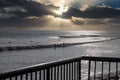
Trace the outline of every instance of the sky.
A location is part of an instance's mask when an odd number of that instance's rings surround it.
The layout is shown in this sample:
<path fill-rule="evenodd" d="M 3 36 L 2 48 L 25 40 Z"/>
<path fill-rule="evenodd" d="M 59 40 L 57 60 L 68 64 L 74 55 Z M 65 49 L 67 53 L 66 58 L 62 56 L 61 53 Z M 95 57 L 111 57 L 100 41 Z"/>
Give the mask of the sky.
<path fill-rule="evenodd" d="M 115 29 L 119 29 L 120 23 L 120 0 L 1 0 L 0 3 L 0 29 L 23 29 L 42 30 L 107 30 L 111 29 L 111 30 Z"/>

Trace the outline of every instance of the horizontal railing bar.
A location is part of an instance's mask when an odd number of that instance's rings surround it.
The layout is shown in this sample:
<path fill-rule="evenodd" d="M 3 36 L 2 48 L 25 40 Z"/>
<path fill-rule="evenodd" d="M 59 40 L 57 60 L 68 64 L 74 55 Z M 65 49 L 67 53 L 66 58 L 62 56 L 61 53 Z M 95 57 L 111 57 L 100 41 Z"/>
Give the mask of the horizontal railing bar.
<path fill-rule="evenodd" d="M 52 67 L 54 67 L 62 65 L 71 63 L 82 60 L 98 61 L 111 62 L 120 62 L 120 58 L 105 57 L 96 57 L 82 56 L 83 57 L 69 58 L 60 60 L 46 63 L 40 64 L 33 66 L 31 66 L 19 69 L 7 72 L 0 73 L 0 78 L 6 78 L 15 76 L 20 75 L 27 74 L 25 73 L 30 73 L 36 71 L 43 70 L 41 69 L 46 69 Z"/>
<path fill-rule="evenodd" d="M 107 57 L 94 57 L 84 56 L 80 59 L 83 60 L 88 60 L 93 61 L 97 61 L 110 62 L 120 62 L 120 58 Z"/>

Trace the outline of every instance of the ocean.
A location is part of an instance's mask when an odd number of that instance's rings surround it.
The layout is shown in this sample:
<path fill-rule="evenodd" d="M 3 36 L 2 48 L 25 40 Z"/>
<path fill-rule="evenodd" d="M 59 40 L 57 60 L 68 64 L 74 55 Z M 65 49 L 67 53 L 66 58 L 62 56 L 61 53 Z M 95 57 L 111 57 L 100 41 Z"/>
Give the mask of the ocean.
<path fill-rule="evenodd" d="M 0 52 L 0 72 L 3 72 L 11 70 L 38 64 L 43 63 L 49 62 L 57 60 L 60 60 L 73 57 L 86 56 L 95 56 L 114 57 L 120 57 L 120 36 L 120 32 L 118 31 L 77 31 L 31 31 L 25 30 L 15 31 L 3 30 L 5 31 L 0 31 L 0 48 L 4 50 Z M 13 48 L 19 47 L 22 48 L 22 49 L 18 50 Z M 66 46 L 58 47 L 59 44 L 60 46 L 61 44 Z M 36 46 L 37 46 L 44 46 L 41 48 L 42 47 L 36 48 Z M 24 49 L 27 45 L 28 49 Z M 8 49 L 8 47 L 13 49 L 13 50 Z M 50 44 L 50 48 L 45 46 L 49 46 Z M 30 48 L 30 47 L 34 47 L 35 48 Z M 55 46 L 56 44 L 57 46 Z M 84 73 L 84 70 L 83 71 Z"/>

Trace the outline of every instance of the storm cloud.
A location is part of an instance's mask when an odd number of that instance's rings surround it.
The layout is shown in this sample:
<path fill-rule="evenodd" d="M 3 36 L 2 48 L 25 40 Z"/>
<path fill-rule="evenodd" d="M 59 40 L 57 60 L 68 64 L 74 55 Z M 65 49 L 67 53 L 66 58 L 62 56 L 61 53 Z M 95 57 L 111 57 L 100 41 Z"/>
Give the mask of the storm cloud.
<path fill-rule="evenodd" d="M 112 18 L 120 16 L 120 10 L 115 9 L 106 7 L 90 7 L 84 11 L 82 11 L 78 9 L 71 7 L 67 12 L 63 14 L 63 17 L 66 18 L 71 18 L 72 16 L 77 17 L 90 18 Z"/>
<path fill-rule="evenodd" d="M 38 2 L 40 3 L 33 1 L 23 1 L 25 0 L 21 1 L 15 1 L 13 0 L 14 4 L 18 2 L 20 2 L 16 5 L 18 6 L 16 6 L 1 8 L 1 15 L 6 17 L 7 16 L 9 15 L 9 17 L 23 17 L 36 16 L 51 15 L 58 17 L 58 16 L 54 11 L 57 10 L 55 11 L 59 10 L 60 6 L 56 6 L 51 3 L 52 4 L 46 4 L 46 5 L 42 3 Z M 105 5 L 92 7 L 88 5 L 83 5 L 79 8 L 72 7 L 74 6 L 67 8 L 69 9 L 65 11 L 67 12 L 65 12 L 60 16 L 59 17 L 66 18 L 72 18 L 73 16 L 76 17 L 91 18 L 112 18 L 120 16 L 120 10 L 109 7 Z M 57 3 L 55 0 L 54 3 L 55 1 L 57 5 Z M 5 13 L 6 15 L 3 14 Z M 64 1 L 63 2 L 64 4 Z M 61 3 L 62 5 L 62 2 Z"/>
<path fill-rule="evenodd" d="M 104 30 L 105 26 L 113 26 L 113 25 L 118 27 L 120 24 L 120 14 L 119 5 L 116 9 L 115 5 L 113 8 L 110 4 L 108 5 L 107 6 L 106 2 L 102 3 L 104 0 L 101 2 L 97 2 L 97 0 L 92 0 L 91 2 L 87 0 L 81 0 L 82 1 L 80 4 L 80 0 L 72 0 L 69 1 L 65 0 L 61 0 L 57 2 L 57 0 L 44 0 L 38 1 L 34 0 L 30 1 L 22 0 L 11 0 L 13 2 L 9 2 L 10 1 L 8 0 L 4 0 L 6 1 L 4 2 L 0 2 L 0 4 L 3 4 L 0 7 L 0 28 L 8 28 L 6 27 L 13 28 L 11 27 L 18 28 L 27 28 L 52 29 L 81 29 L 86 28 L 84 29 L 91 28 L 102 28 L 102 26 Z M 56 14 L 55 11 L 57 11 L 61 8 L 59 7 L 66 7 L 67 5 L 68 9 L 69 10 L 67 10 L 60 15 Z M 9 5 L 6 5 L 6 3 L 9 3 Z M 92 26 L 97 26 L 95 27 Z M 101 3 L 103 4 L 100 4 Z M 61 4 L 63 5 L 60 5 Z M 94 5 L 96 6 L 93 6 Z"/>

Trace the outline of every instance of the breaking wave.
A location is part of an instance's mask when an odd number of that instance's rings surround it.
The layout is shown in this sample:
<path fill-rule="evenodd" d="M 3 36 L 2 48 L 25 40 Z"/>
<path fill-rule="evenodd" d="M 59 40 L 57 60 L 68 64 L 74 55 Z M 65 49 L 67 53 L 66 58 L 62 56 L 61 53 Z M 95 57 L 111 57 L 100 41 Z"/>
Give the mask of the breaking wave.
<path fill-rule="evenodd" d="M 58 37 L 63 38 L 78 38 L 91 37 L 112 37 L 114 36 L 102 35 L 80 35 L 76 36 L 72 35 L 74 36 L 68 35 L 62 35 Z"/>
<path fill-rule="evenodd" d="M 84 42 L 68 42 L 56 43 L 41 45 L 42 44 L 38 45 L 34 45 L 24 46 L 10 46 L 4 47 L 0 47 L 0 52 L 5 51 L 9 51 L 20 50 L 24 50 L 37 49 L 51 48 L 67 47 L 69 46 L 80 45 L 94 43 L 104 42 L 113 40 L 120 39 L 120 37 L 111 37 L 111 38 L 103 40 L 90 41 Z M 85 37 L 91 37 L 88 35 L 84 36 L 86 35 L 82 36 L 58 36 L 61 38 L 74 38 L 72 37 L 76 38 Z M 92 35 L 92 37 L 99 37 L 101 36 Z"/>

